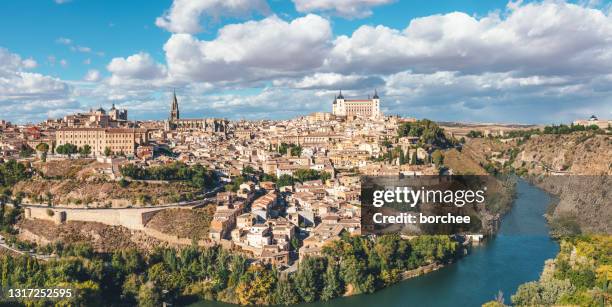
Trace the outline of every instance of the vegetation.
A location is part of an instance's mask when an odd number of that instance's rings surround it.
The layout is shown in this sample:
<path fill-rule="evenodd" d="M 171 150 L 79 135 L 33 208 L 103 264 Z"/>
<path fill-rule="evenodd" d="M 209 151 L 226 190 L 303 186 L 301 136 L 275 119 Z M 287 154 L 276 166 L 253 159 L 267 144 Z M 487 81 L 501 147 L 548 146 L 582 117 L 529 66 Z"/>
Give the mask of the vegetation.
<path fill-rule="evenodd" d="M 45 143 L 39 143 L 36 147 L 35 149 L 40 152 L 44 152 L 45 153 L 49 151 L 49 145 Z"/>
<path fill-rule="evenodd" d="M 9 188 L 16 184 L 19 181 L 27 179 L 31 177 L 31 171 L 23 164 L 11 159 L 4 163 L 0 164 L 0 186 Z"/>
<path fill-rule="evenodd" d="M 612 300 L 612 289 L 610 289 L 610 280 L 612 280 L 612 236 L 582 236 L 565 238 L 561 243 L 561 249 L 555 260 L 553 265 L 545 269 L 539 281 L 529 282 L 520 286 L 517 291 L 512 297 L 513 304 L 520 306 L 550 305 L 577 306 L 603 306 L 609 304 Z"/>
<path fill-rule="evenodd" d="M 82 156 L 89 156 L 91 153 L 91 149 L 90 145 L 86 144 L 78 149 L 78 153 Z"/>
<path fill-rule="evenodd" d="M 467 135 L 465 136 L 472 138 L 482 138 L 484 135 L 481 131 L 471 130 L 467 133 Z"/>
<path fill-rule="evenodd" d="M 528 139 L 533 135 L 550 134 L 555 135 L 570 134 L 574 132 L 589 131 L 598 134 L 604 134 L 607 132 L 601 129 L 596 125 L 591 125 L 587 126 L 581 125 L 576 125 L 572 124 L 568 126 L 568 125 L 561 124 L 557 125 L 545 126 L 543 130 L 537 129 L 520 130 L 516 130 L 510 131 L 504 134 L 504 138 L 521 138 L 523 142 Z"/>
<path fill-rule="evenodd" d="M 442 128 L 441 128 L 434 122 L 427 119 L 423 119 L 415 122 L 406 122 L 401 124 L 398 129 L 398 136 L 401 137 L 411 136 L 414 137 L 419 137 L 419 142 L 422 144 L 432 145 L 443 148 L 449 145 L 450 141 L 446 139 Z"/>
<path fill-rule="evenodd" d="M 156 180 L 179 181 L 189 181 L 194 186 L 200 188 L 209 188 L 213 187 L 216 180 L 216 175 L 198 163 L 192 167 L 180 162 L 175 162 L 170 164 L 145 168 L 130 164 L 121 167 L 120 171 L 123 176 L 139 180 Z"/>
<path fill-rule="evenodd" d="M 67 143 L 68 144 L 58 145 L 55 149 L 56 153 L 69 156 L 78 152 L 78 150 L 77 146 L 73 144 Z"/>
<path fill-rule="evenodd" d="M 288 153 L 286 152 L 289 150 L 292 156 L 300 156 L 302 151 L 302 147 L 299 145 L 283 143 L 282 142 L 278 149 L 278 151 L 279 153 L 284 155 Z"/>
<path fill-rule="evenodd" d="M 438 149 L 434 151 L 431 156 L 432 160 L 433 163 L 438 167 L 439 167 L 443 166 L 444 158 L 444 156 L 441 150 Z"/>
<path fill-rule="evenodd" d="M 21 147 L 19 154 L 20 157 L 23 158 L 31 157 L 34 153 L 35 152 L 34 149 L 33 149 L 27 145 L 23 144 Z"/>
<path fill-rule="evenodd" d="M 278 187 L 291 186 L 295 183 L 295 179 L 290 175 L 284 174 L 279 177 L 276 183 Z"/>
<path fill-rule="evenodd" d="M 79 296 L 61 301 L 59 305 L 80 305 L 84 303 L 103 306 L 121 305 L 161 306 L 163 302 L 183 305 L 198 299 L 216 300 L 247 305 L 290 304 L 331 299 L 342 295 L 348 291 L 353 294 L 372 292 L 384 286 L 401 280 L 401 272 L 431 263 L 448 261 L 458 255 L 457 244 L 447 236 L 421 236 L 410 241 L 402 239 L 396 235 L 387 235 L 374 240 L 364 237 L 352 237 L 346 236 L 324 248 L 323 256 L 304 258 L 295 274 L 282 275 L 273 268 L 259 264 L 249 265 L 247 259 L 237 253 L 224 250 L 218 246 L 204 249 L 189 247 L 181 250 L 167 249 L 157 249 L 147 256 L 135 250 L 119 250 L 110 255 L 94 253 L 91 247 L 83 244 L 68 246 L 57 245 L 51 247 L 61 258 L 55 261 L 43 262 L 25 256 L 13 258 L 8 256 L 0 256 L 0 287 L 33 288 L 59 286 L 77 289 Z M 33 305 L 34 301 L 22 301 Z"/>

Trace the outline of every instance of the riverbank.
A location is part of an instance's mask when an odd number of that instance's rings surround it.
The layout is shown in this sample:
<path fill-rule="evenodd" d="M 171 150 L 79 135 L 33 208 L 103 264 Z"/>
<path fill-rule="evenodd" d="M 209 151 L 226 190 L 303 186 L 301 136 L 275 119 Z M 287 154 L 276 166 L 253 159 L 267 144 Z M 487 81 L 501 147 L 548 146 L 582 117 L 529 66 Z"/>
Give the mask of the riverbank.
<path fill-rule="evenodd" d="M 426 274 L 419 275 L 381 289 L 373 293 L 338 298 L 327 302 L 323 301 L 299 304 L 298 307 L 324 307 L 379 306 L 402 307 L 408 305 L 442 307 L 456 305 L 458 301 L 467 306 L 478 306 L 493 299 L 500 291 L 505 294 L 507 304 L 511 294 L 516 292 L 518 285 L 538 278 L 546 260 L 555 257 L 559 249 L 559 244 L 548 236 L 548 228 L 544 215 L 551 199 L 549 194 L 519 178 L 516 187 L 517 194 L 511 210 L 504 215 L 498 234 L 484 244 L 474 246 L 469 256 L 461 258 L 454 263 Z M 223 307 L 234 306 L 230 304 L 210 301 L 202 301 L 191 306 Z"/>

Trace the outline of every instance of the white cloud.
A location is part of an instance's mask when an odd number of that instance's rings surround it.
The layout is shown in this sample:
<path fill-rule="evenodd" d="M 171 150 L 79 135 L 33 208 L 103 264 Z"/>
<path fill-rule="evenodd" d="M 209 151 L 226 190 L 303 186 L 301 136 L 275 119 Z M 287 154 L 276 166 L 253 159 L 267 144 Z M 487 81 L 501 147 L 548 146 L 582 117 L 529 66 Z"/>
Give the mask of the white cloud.
<path fill-rule="evenodd" d="M 118 82 L 122 79 L 128 79 L 149 80 L 163 78 L 166 76 L 166 69 L 163 65 L 156 63 L 152 57 L 147 53 L 141 52 L 142 53 L 135 54 L 126 58 L 119 57 L 117 58 L 113 58 L 107 66 L 108 71 L 111 72 Z"/>
<path fill-rule="evenodd" d="M 300 12 L 312 12 L 316 11 L 329 12 L 336 14 L 349 19 L 366 17 L 372 15 L 372 7 L 388 4 L 393 2 L 396 0 L 293 0 L 297 11 Z"/>
<path fill-rule="evenodd" d="M 365 76 L 352 74 L 350 75 L 345 75 L 334 73 L 314 73 L 316 74 L 306 76 L 299 80 L 290 79 L 288 80 L 276 80 L 272 83 L 276 86 L 286 86 L 299 89 L 325 89 L 332 90 L 345 89 L 343 90 L 357 89 L 362 90 L 367 89 L 371 89 L 384 84 L 384 82 L 380 77 L 374 76 Z"/>
<path fill-rule="evenodd" d="M 169 11 L 165 12 L 163 16 L 157 18 L 155 22 L 157 26 L 165 29 L 170 32 L 177 33 L 188 33 L 193 34 L 201 31 L 200 18 L 203 14 L 214 19 L 218 19 L 222 16 L 228 16 L 237 17 L 249 15 L 252 12 L 258 12 L 264 14 L 268 14 L 269 8 L 265 0 L 174 0 L 174 1 Z"/>
<path fill-rule="evenodd" d="M 23 121 L 32 121 L 46 118 L 46 112 L 55 108 L 60 109 L 63 107 L 73 107 L 76 103 L 69 98 L 70 90 L 69 85 L 59 79 L 37 73 L 25 72 L 24 70 L 33 68 L 35 61 L 31 59 L 22 60 L 19 55 L 11 53 L 6 49 L 0 47 L 0 113 L 3 119 Z"/>
<path fill-rule="evenodd" d="M 171 76 L 183 80 L 212 82 L 233 81 L 250 81 L 291 75 L 319 67 L 327 54 L 332 33 L 329 21 L 317 15 L 308 15 L 289 22 L 283 20 L 275 16 L 268 17 L 260 21 L 250 21 L 245 23 L 228 25 L 219 30 L 218 36 L 214 40 L 208 41 L 202 41 L 189 34 L 173 34 L 164 46 L 168 66 Z"/>
<path fill-rule="evenodd" d="M 72 44 L 72 40 L 68 38 L 62 37 L 59 38 L 55 41 L 60 44 L 66 45 L 70 45 Z"/>
<path fill-rule="evenodd" d="M 26 59 L 25 58 L 22 62 L 23 67 L 27 69 L 37 68 L 37 63 L 34 59 L 30 58 Z"/>
<path fill-rule="evenodd" d="M 517 5 L 505 16 L 495 13 L 479 19 L 459 12 L 413 19 L 407 28 L 398 30 L 383 26 L 361 26 L 350 36 L 341 36 L 336 39 L 334 49 L 327 61 L 328 69 L 335 72 L 390 73 L 408 70 L 423 72 L 448 71 L 459 71 L 467 73 L 518 71 L 529 74 L 598 73 L 609 71 L 612 67 L 612 18 L 597 10 L 560 2 L 548 2 Z"/>
<path fill-rule="evenodd" d="M 95 69 L 91 69 L 90 71 L 89 69 L 84 78 L 85 81 L 94 82 L 96 82 L 100 80 L 101 78 L 100 72 L 99 71 Z"/>
<path fill-rule="evenodd" d="M 70 48 L 73 52 L 74 51 L 85 53 L 89 53 L 93 51 L 92 50 L 90 47 L 82 46 L 73 46 Z"/>
<path fill-rule="evenodd" d="M 89 53 L 94 53 L 99 56 L 104 56 L 104 52 L 96 51 L 95 51 L 91 48 L 86 46 L 76 45 L 72 39 L 67 38 L 63 37 L 58 37 L 60 38 L 56 39 L 56 43 L 68 46 L 70 50 L 74 52 Z"/>

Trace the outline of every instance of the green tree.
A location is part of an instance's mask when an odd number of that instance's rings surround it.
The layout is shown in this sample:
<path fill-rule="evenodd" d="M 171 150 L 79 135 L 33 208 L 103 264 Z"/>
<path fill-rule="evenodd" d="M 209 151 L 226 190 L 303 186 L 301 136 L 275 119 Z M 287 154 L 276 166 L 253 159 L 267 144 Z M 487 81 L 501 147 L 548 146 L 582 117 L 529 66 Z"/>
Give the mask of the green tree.
<path fill-rule="evenodd" d="M 432 154 L 431 158 L 433 163 L 438 167 L 440 167 L 442 166 L 444 161 L 444 157 L 442 151 L 438 149 L 436 149 Z"/>
<path fill-rule="evenodd" d="M 287 277 L 279 279 L 276 285 L 276 288 L 273 296 L 272 303 L 278 305 L 291 305 L 296 304 L 300 302 L 300 296 L 299 296 L 293 280 L 289 275 Z"/>
<path fill-rule="evenodd" d="M 290 175 L 284 174 L 279 177 L 277 181 L 277 185 L 279 188 L 285 186 L 292 186 L 294 183 L 294 178 Z"/>
<path fill-rule="evenodd" d="M 296 285 L 301 298 L 306 302 L 313 302 L 318 300 L 323 286 L 323 282 L 322 278 L 324 274 L 325 260 L 324 258 L 312 257 L 308 257 L 303 260 L 300 263 L 296 277 Z"/>
<path fill-rule="evenodd" d="M 413 165 L 417 165 L 418 163 L 417 154 L 416 150 L 415 153 L 414 151 L 411 157 L 411 161 L 410 164 Z"/>
<path fill-rule="evenodd" d="M 81 156 L 85 156 L 85 157 L 90 155 L 91 153 L 91 149 L 90 145 L 86 144 L 85 145 L 79 148 L 78 151 Z"/>
<path fill-rule="evenodd" d="M 34 150 L 30 147 L 27 145 L 22 145 L 20 151 L 19 155 L 21 158 L 25 158 L 30 157 L 34 154 Z"/>
<path fill-rule="evenodd" d="M 112 155 L 112 151 L 110 147 L 105 147 L 104 151 L 104 155 L 107 157 L 111 156 Z"/>
<path fill-rule="evenodd" d="M 332 299 L 341 295 L 343 288 L 341 281 L 339 277 L 339 271 L 337 265 L 329 263 L 326 270 L 323 281 L 324 285 L 321 294 L 321 300 L 326 301 Z"/>
<path fill-rule="evenodd" d="M 162 294 L 162 290 L 158 287 L 152 282 L 148 282 L 142 285 L 141 284 L 138 294 L 138 300 L 139 306 L 146 307 L 156 307 L 161 306 L 163 301 Z"/>
<path fill-rule="evenodd" d="M 45 153 L 48 152 L 49 148 L 49 145 L 46 143 L 39 143 L 36 147 L 36 149 L 37 151 Z"/>

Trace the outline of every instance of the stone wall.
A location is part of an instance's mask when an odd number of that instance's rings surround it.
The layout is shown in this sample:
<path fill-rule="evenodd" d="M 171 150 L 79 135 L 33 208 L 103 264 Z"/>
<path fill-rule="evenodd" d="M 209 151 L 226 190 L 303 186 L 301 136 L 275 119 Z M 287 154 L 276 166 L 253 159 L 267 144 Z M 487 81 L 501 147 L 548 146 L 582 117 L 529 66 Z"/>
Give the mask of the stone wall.
<path fill-rule="evenodd" d="M 123 226 L 130 229 L 137 230 L 143 230 L 145 225 L 152 217 L 157 212 L 164 208 L 136 208 L 108 209 L 62 208 L 26 206 L 26 218 L 31 219 L 39 219 L 52 221 L 59 224 L 64 222 L 71 221 L 97 222 L 113 226 Z"/>

